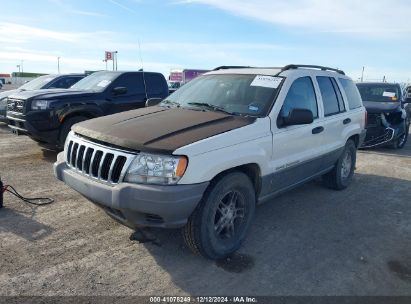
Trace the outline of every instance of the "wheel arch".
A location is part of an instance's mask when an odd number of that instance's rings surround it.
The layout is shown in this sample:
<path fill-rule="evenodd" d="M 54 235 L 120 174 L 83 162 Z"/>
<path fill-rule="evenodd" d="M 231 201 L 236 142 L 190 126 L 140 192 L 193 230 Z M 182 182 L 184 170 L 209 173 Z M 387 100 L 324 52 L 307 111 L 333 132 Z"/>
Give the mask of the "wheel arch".
<path fill-rule="evenodd" d="M 258 164 L 254 163 L 247 163 L 249 164 L 245 164 L 230 168 L 223 171 L 222 171 L 213 177 L 210 183 L 210 187 L 211 186 L 218 182 L 221 178 L 230 173 L 235 172 L 241 172 L 248 176 L 253 184 L 256 196 L 256 200 L 257 199 L 261 191 L 262 183 L 261 170 Z"/>
<path fill-rule="evenodd" d="M 347 141 L 349 140 L 353 140 L 357 149 L 359 148 L 360 139 L 360 135 L 358 134 L 357 134 L 350 136 L 347 140 Z"/>

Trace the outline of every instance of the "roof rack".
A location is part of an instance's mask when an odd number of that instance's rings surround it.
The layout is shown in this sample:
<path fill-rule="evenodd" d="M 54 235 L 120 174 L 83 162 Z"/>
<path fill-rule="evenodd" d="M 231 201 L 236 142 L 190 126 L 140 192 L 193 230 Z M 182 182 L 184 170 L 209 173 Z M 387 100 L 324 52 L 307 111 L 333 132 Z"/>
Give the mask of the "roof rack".
<path fill-rule="evenodd" d="M 227 69 L 237 69 L 248 68 L 252 68 L 249 66 L 218 66 L 220 67 L 216 67 L 216 68 L 212 70 L 215 71 Z"/>
<path fill-rule="evenodd" d="M 280 70 L 283 71 L 289 70 L 291 69 L 306 68 L 321 69 L 319 70 L 327 71 L 327 70 L 336 72 L 340 74 L 345 75 L 345 72 L 341 70 L 333 68 L 323 66 L 313 65 L 307 65 L 295 64 L 291 64 L 286 66 L 285 66 Z"/>

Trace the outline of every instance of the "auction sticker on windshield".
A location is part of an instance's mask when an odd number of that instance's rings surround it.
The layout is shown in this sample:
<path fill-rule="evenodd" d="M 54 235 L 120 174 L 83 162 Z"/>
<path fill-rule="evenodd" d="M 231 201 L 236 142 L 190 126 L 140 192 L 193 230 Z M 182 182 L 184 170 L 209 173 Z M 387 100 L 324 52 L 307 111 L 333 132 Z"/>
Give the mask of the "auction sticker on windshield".
<path fill-rule="evenodd" d="M 261 75 L 257 75 L 254 79 L 250 86 L 256 86 L 270 88 L 277 89 L 280 84 L 283 78 L 270 76 Z"/>
<path fill-rule="evenodd" d="M 103 88 L 110 84 L 111 81 L 107 80 L 103 80 L 101 81 L 96 85 Z"/>
<path fill-rule="evenodd" d="M 389 92 L 385 91 L 383 94 L 384 97 L 395 97 L 396 95 L 397 94 L 393 92 Z"/>

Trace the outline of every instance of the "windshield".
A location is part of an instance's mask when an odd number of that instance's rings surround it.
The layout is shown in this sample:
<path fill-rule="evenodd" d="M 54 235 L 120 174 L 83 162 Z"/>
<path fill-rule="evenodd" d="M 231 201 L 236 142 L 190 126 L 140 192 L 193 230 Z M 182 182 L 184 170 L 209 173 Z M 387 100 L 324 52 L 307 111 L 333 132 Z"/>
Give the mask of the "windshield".
<path fill-rule="evenodd" d="M 231 114 L 235 114 L 257 116 L 265 116 L 269 110 L 277 93 L 277 89 L 284 78 L 278 77 L 259 75 L 237 74 L 212 74 L 198 77 L 186 84 L 168 97 L 163 103 L 163 105 L 170 105 L 193 108 L 200 108 L 205 110 L 218 111 L 223 111 Z"/>
<path fill-rule="evenodd" d="M 92 91 L 97 92 L 101 92 L 114 80 L 122 73 L 119 72 L 96 72 L 84 78 L 75 84 L 71 87 L 72 89 Z"/>
<path fill-rule="evenodd" d="M 397 85 L 393 84 L 374 84 L 359 83 L 357 86 L 361 95 L 363 101 L 384 102 L 388 102 L 399 101 L 401 96 L 400 95 L 400 89 Z"/>
<path fill-rule="evenodd" d="M 26 83 L 20 87 L 19 88 L 19 89 L 24 90 L 34 90 L 41 89 L 47 84 L 53 80 L 58 76 L 55 75 L 44 75 L 46 76 L 41 76 L 34 79 Z"/>

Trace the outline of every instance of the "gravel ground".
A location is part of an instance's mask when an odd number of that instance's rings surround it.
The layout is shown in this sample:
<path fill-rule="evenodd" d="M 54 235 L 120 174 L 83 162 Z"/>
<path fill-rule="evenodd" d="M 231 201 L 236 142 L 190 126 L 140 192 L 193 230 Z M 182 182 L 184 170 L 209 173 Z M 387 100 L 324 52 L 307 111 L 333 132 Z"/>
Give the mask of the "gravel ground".
<path fill-rule="evenodd" d="M 257 210 L 254 224 L 244 245 L 238 253 L 228 260 L 213 262 L 191 254 L 185 246 L 178 230 L 150 230 L 157 241 L 143 244 L 129 240 L 132 231 L 114 221 L 77 193 L 55 179 L 52 173 L 52 165 L 56 157 L 55 153 L 44 151 L 26 136 L 13 136 L 4 125 L 0 125 L 0 174 L 4 181 L 15 186 L 20 192 L 28 196 L 50 196 L 57 202 L 49 206 L 36 208 L 22 203 L 12 196 L 5 194 L 5 208 L 0 210 L 0 295 L 226 295 L 411 295 L 411 140 L 403 150 L 380 149 L 359 152 L 355 180 L 348 190 L 337 192 L 324 188 L 319 181 L 314 181 L 260 206 Z"/>

